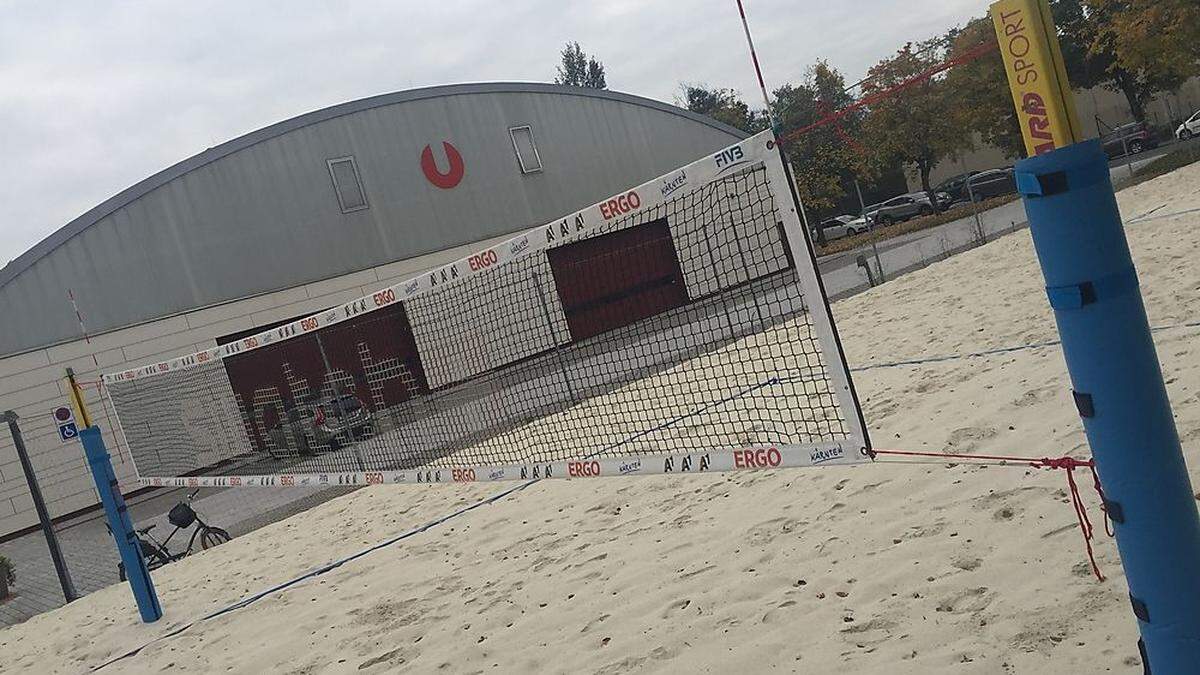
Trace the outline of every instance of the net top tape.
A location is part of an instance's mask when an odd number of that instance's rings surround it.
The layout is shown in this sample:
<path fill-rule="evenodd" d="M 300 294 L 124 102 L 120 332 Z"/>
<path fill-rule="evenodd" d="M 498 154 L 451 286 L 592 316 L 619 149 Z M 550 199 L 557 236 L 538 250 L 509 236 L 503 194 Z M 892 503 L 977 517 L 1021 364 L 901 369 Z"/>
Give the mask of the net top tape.
<path fill-rule="evenodd" d="M 426 294 L 499 265 L 532 255 L 564 240 L 588 234 L 615 220 L 664 203 L 678 192 L 691 186 L 701 186 L 717 179 L 763 162 L 775 146 L 773 132 L 766 130 L 696 161 L 542 226 L 531 228 L 496 245 L 352 301 L 275 328 L 216 347 L 168 360 L 103 375 L 105 385 L 146 378 L 204 365 L 324 328 L 388 306 Z"/>

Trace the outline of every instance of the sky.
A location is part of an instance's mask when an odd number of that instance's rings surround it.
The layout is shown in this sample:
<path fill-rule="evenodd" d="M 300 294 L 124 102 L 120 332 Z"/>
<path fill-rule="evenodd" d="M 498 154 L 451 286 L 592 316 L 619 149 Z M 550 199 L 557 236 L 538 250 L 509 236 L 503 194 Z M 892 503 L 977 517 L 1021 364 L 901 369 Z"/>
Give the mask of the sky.
<path fill-rule="evenodd" d="M 564 42 L 575 41 L 605 64 L 608 88 L 676 103 L 682 82 L 737 89 L 752 107 L 763 107 L 734 0 L 605 0 L 593 3 L 564 0 L 444 0 L 440 2 L 291 0 L 287 2 L 145 2 L 0 0 L 0 231 L 0 266 L 93 206 L 159 170 L 234 137 L 306 112 L 371 95 L 430 85 L 485 81 L 552 81 Z M 744 0 L 768 88 L 801 80 L 806 67 L 825 58 L 852 82 L 907 41 L 925 39 L 986 12 L 988 0 L 941 0 L 933 4 L 889 0 Z"/>

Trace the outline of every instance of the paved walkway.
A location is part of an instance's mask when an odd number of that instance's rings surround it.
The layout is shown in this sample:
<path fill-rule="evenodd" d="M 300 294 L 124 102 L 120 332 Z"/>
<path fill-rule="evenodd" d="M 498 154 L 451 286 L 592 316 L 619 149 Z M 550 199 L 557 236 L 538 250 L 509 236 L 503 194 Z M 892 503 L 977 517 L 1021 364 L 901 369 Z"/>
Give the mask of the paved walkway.
<path fill-rule="evenodd" d="M 301 488 L 282 490 L 255 489 L 251 490 L 208 489 L 198 495 L 192 505 L 206 524 L 227 529 L 234 538 L 296 514 L 357 488 L 334 487 L 325 489 Z M 64 598 L 42 531 L 38 531 L 0 545 L 0 553 L 13 561 L 17 578 L 12 597 L 0 603 L 0 625 L 11 625 L 64 604 Z M 78 594 L 84 595 L 119 581 L 117 569 L 119 558 L 113 541 L 105 528 L 102 511 L 57 525 L 56 530 L 66 563 Z M 139 528 L 155 522 L 154 534 L 161 542 L 175 529 L 167 520 L 166 513 L 172 506 L 186 497 L 187 490 L 161 490 L 130 501 L 130 512 Z M 171 551 L 186 549 L 191 529 L 176 534 L 168 544 Z"/>

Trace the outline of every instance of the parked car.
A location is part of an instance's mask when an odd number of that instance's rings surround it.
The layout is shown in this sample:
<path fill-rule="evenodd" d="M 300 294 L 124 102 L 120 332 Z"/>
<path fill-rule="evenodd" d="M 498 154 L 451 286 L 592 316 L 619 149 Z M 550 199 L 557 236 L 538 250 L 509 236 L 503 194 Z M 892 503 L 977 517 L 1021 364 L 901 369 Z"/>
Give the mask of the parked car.
<path fill-rule="evenodd" d="M 969 178 L 979 173 L 979 171 L 971 171 L 965 173 L 959 174 L 943 181 L 934 188 L 935 192 L 946 194 L 949 198 L 949 203 L 953 203 L 961 201 L 967 201 L 968 197 L 966 193 L 966 183 Z"/>
<path fill-rule="evenodd" d="M 818 224 L 819 232 L 814 230 L 813 237 L 814 241 L 821 241 L 821 233 L 826 242 L 849 236 L 853 236 L 871 229 L 871 224 L 861 217 L 857 218 L 851 215 L 841 215 L 836 217 L 825 220 Z"/>
<path fill-rule="evenodd" d="M 374 434 L 372 412 L 355 394 L 343 391 L 325 400 L 313 399 L 291 406 L 285 406 L 283 415 L 268 431 L 272 447 L 269 451 L 275 458 L 313 454 L 322 449 L 336 450 L 347 443 L 366 438 Z"/>
<path fill-rule="evenodd" d="M 977 202 L 992 197 L 1016 193 L 1017 190 L 1013 170 L 1010 168 L 981 171 L 970 177 L 964 185 L 964 193 L 968 194 L 970 199 Z"/>
<path fill-rule="evenodd" d="M 867 207 L 865 211 L 866 218 L 874 224 L 885 226 L 910 219 L 916 216 L 931 214 L 937 210 L 927 194 L 922 191 L 898 196 L 881 203 Z M 948 204 L 950 199 L 946 193 L 935 193 L 939 208 Z"/>
<path fill-rule="evenodd" d="M 1139 154 L 1145 150 L 1156 147 L 1157 143 L 1145 122 L 1134 122 L 1116 127 L 1100 137 L 1105 153 L 1111 158 L 1121 157 L 1127 154 L 1134 155 Z"/>
<path fill-rule="evenodd" d="M 1189 118 L 1182 123 L 1175 132 L 1176 137 L 1180 140 L 1187 140 L 1196 135 L 1200 135 L 1200 109 Z"/>

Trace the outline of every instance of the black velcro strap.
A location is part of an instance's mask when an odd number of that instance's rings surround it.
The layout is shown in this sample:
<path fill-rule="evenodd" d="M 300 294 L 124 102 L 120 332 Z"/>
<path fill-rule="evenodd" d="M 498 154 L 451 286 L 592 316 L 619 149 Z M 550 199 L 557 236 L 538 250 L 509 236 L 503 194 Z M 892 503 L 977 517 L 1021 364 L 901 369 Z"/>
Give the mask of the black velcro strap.
<path fill-rule="evenodd" d="M 1072 390 L 1072 393 L 1076 407 L 1080 416 L 1084 418 L 1090 418 L 1095 416 L 1095 410 L 1092 395 Z"/>
<path fill-rule="evenodd" d="M 1150 623 L 1150 615 L 1147 605 L 1141 600 L 1130 594 L 1130 599 L 1134 614 L 1140 620 L 1147 623 Z"/>
<path fill-rule="evenodd" d="M 1112 522 L 1122 524 L 1125 522 L 1123 514 L 1123 509 L 1120 503 L 1106 499 L 1103 502 L 1105 511 Z"/>

